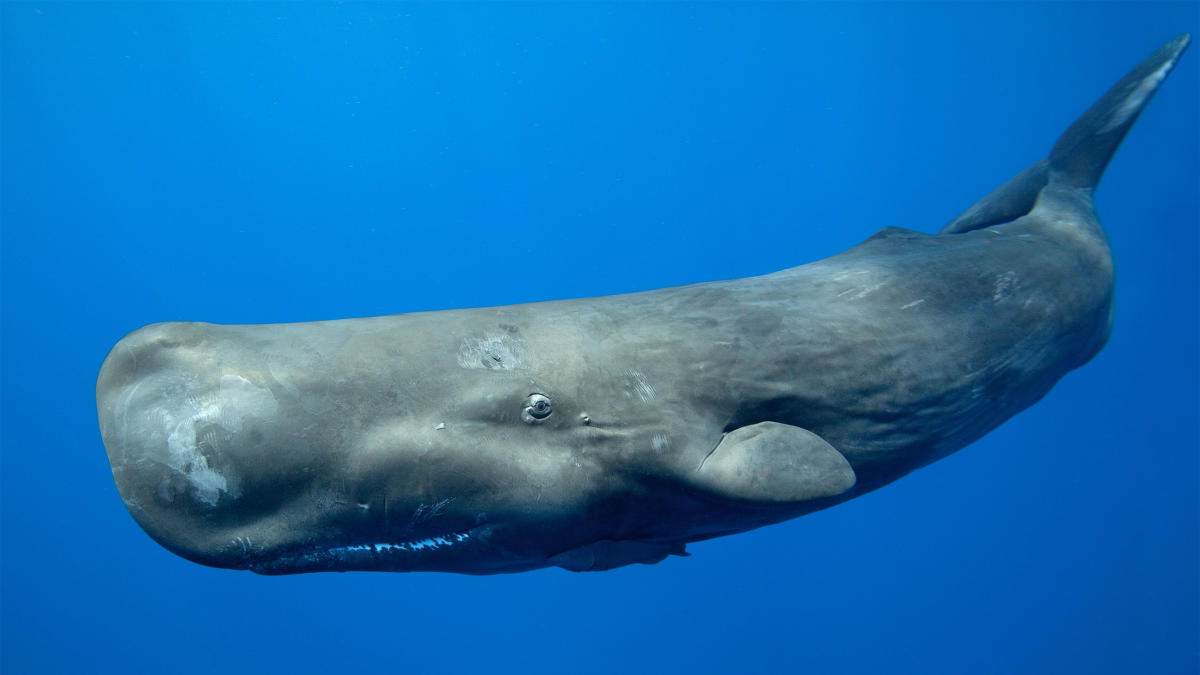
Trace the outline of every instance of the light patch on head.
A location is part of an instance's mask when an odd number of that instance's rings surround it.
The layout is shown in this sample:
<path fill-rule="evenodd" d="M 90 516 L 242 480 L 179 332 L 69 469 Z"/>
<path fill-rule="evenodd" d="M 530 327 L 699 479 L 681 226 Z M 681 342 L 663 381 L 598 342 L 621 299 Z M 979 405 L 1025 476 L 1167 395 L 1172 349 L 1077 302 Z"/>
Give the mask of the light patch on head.
<path fill-rule="evenodd" d="M 458 363 L 462 368 L 510 370 L 519 369 L 526 367 L 524 343 L 521 339 L 508 334 L 489 334 L 482 337 L 466 337 L 460 346 L 457 358 Z"/>
<path fill-rule="evenodd" d="M 182 476 L 196 501 L 214 507 L 222 494 L 233 493 L 236 497 L 235 480 L 227 466 L 212 466 L 208 457 L 218 451 L 213 433 L 198 436 L 197 427 L 203 424 L 216 426 L 231 434 L 240 431 L 247 416 L 268 417 L 277 411 L 278 405 L 270 390 L 254 385 L 240 375 L 223 375 L 216 392 L 202 396 L 184 395 L 180 404 L 158 410 L 156 418 L 161 421 L 166 437 L 166 451 L 165 464 L 174 471 L 160 481 L 157 491 L 160 497 L 169 501 L 175 497 L 177 477 Z M 193 389 L 193 383 L 182 380 L 177 383 L 188 389 Z"/>

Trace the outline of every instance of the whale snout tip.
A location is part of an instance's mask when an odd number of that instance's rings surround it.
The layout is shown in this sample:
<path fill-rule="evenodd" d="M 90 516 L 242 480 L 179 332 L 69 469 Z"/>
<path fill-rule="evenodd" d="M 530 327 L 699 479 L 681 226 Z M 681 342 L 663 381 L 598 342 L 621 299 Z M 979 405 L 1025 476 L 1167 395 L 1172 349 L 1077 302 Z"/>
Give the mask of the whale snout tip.
<path fill-rule="evenodd" d="M 97 406 L 101 433 L 118 493 L 136 523 L 163 547 L 193 562 L 222 567 L 245 568 L 228 532 L 247 527 L 246 504 L 262 499 L 255 490 L 240 450 L 246 443 L 241 433 L 230 431 L 231 421 L 238 420 L 242 434 L 255 432 L 251 423 L 224 410 L 219 399 L 220 384 L 212 388 L 206 378 L 193 371 L 188 349 L 183 349 L 178 330 L 165 323 L 134 332 L 118 343 L 103 364 L 97 382 Z M 240 383 L 232 384 L 235 394 Z"/>
<path fill-rule="evenodd" d="M 252 487 L 263 424 L 268 424 L 280 405 L 263 378 L 223 366 L 201 348 L 207 340 L 196 324 L 166 323 L 151 325 L 125 336 L 110 352 L 100 370 L 96 385 L 97 409 L 102 438 L 118 491 L 135 520 L 162 545 L 190 559 L 213 564 L 213 538 L 220 539 L 247 495 L 260 508 L 272 508 L 276 505 Z"/>
<path fill-rule="evenodd" d="M 97 382 L 97 395 L 98 401 L 113 388 L 119 387 L 142 374 L 163 368 L 165 359 L 175 355 L 176 349 L 199 343 L 197 324 L 181 322 L 163 322 L 148 325 L 124 336 L 109 352 L 101 366 Z"/>

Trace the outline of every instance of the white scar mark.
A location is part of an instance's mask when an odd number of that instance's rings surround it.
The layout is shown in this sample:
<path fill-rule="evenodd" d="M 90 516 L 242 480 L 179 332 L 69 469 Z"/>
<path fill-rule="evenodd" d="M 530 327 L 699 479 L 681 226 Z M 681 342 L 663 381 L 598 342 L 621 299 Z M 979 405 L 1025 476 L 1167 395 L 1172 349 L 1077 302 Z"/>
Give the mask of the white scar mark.
<path fill-rule="evenodd" d="M 869 286 L 857 288 L 849 288 L 837 294 L 840 297 L 844 297 L 849 300 L 859 300 L 876 291 L 886 285 L 883 281 Z"/>
<path fill-rule="evenodd" d="M 900 309 L 905 310 L 918 306 L 924 303 L 925 299 L 922 298 L 912 302 L 906 304 L 900 307 Z"/>
<path fill-rule="evenodd" d="M 522 339 L 506 334 L 489 334 L 482 337 L 469 337 L 464 339 L 460 346 L 457 358 L 458 363 L 462 368 L 509 370 L 525 368 L 525 349 Z"/>
<path fill-rule="evenodd" d="M 661 433 L 654 433 L 651 439 L 651 446 L 654 451 L 659 452 L 669 449 L 671 445 L 669 437 L 665 434 Z"/>
<path fill-rule="evenodd" d="M 636 395 L 641 401 L 647 402 L 653 399 L 656 394 L 654 387 L 648 381 L 644 374 L 638 370 L 634 369 L 626 369 L 625 374 L 628 379 L 625 394 L 628 398 Z"/>
<path fill-rule="evenodd" d="M 1015 272 L 1009 271 L 996 277 L 993 287 L 993 302 L 998 303 L 1007 298 L 1012 292 L 1016 284 L 1017 278 Z"/>
<path fill-rule="evenodd" d="M 158 414 L 167 436 L 167 466 L 185 477 L 196 499 L 209 506 L 215 506 L 221 495 L 232 491 L 228 468 L 210 466 L 209 455 L 214 454 L 220 441 L 211 429 L 198 437 L 197 424 L 215 425 L 230 434 L 240 431 L 246 416 L 268 417 L 277 411 L 278 405 L 274 397 L 268 389 L 257 387 L 240 375 L 225 375 L 220 378 L 218 391 L 214 394 L 186 397 L 182 410 L 159 409 Z M 173 498 L 172 476 L 165 476 L 158 486 L 159 495 L 169 499 Z"/>
<path fill-rule="evenodd" d="M 417 506 L 412 515 L 408 528 L 410 531 L 420 525 L 436 517 L 443 515 L 447 506 L 452 502 L 454 498 L 445 498 L 431 505 L 422 503 Z"/>

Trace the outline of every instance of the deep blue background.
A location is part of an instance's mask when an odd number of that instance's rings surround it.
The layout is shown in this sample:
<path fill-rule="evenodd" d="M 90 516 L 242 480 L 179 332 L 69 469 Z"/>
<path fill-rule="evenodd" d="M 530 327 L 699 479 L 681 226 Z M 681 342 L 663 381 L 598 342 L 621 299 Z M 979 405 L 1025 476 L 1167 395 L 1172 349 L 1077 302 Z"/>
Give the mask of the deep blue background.
<path fill-rule="evenodd" d="M 229 5 L 4 3 L 2 13 L 2 500 L 0 667 L 5 673 L 48 672 L 689 672 L 1182 673 L 1198 671 L 1198 487 L 1200 55 L 1194 46 L 1116 156 L 1097 197 L 1119 263 L 1117 322 L 1108 348 L 1038 404 L 963 452 L 854 502 L 776 527 L 692 546 L 693 557 L 587 576 L 558 570 L 485 578 L 430 574 L 334 574 L 276 578 L 201 567 L 167 553 L 141 532 L 118 499 L 96 426 L 93 383 L 105 353 L 124 333 L 154 321 L 270 322 L 312 320 L 615 293 L 771 272 L 838 252 L 889 224 L 931 231 L 1047 151 L 1059 133 L 1121 74 L 1171 36 L 1200 27 L 1197 4 L 941 5 Z"/>

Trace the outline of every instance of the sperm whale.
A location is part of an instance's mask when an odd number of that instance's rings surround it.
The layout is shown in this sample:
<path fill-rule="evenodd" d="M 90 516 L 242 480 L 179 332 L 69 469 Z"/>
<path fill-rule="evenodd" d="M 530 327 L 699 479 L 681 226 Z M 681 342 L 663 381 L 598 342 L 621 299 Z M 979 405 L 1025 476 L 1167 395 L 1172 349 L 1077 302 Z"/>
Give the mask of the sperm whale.
<path fill-rule="evenodd" d="M 964 447 L 1044 396 L 1062 377 L 1099 353 L 1110 333 L 1114 287 L 1112 256 L 1093 204 L 1093 193 L 1116 148 L 1190 42 L 1186 34 L 1168 43 L 1131 71 L 1066 130 L 1046 157 L 999 187 L 934 234 L 889 227 L 839 255 L 763 276 L 596 298 L 311 323 L 269 325 L 155 324 L 130 333 L 111 350 L 100 371 L 96 391 L 100 428 L 118 490 L 135 520 L 163 547 L 198 563 L 270 574 L 353 570 L 497 573 L 556 566 L 571 570 L 601 570 L 686 554 L 686 544 L 791 519 L 863 495 Z"/>

